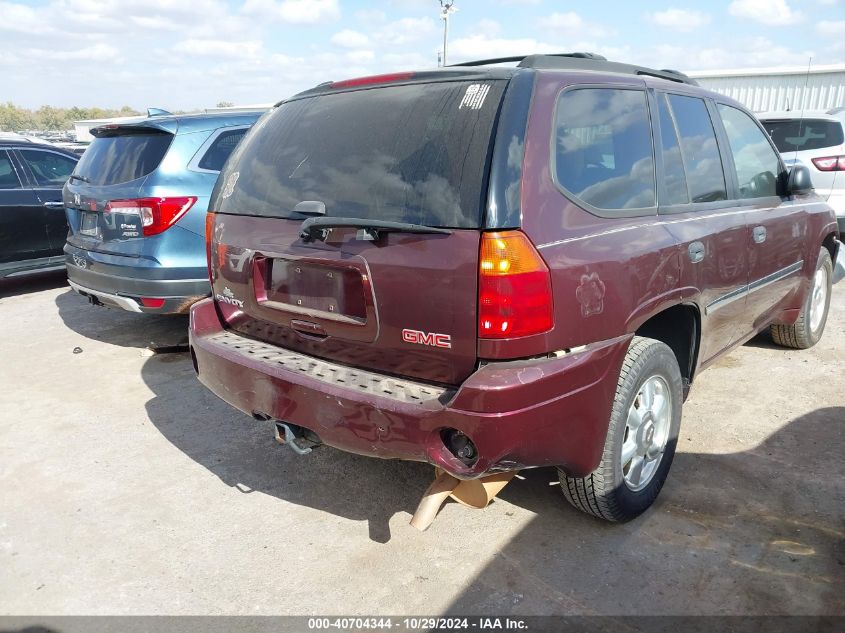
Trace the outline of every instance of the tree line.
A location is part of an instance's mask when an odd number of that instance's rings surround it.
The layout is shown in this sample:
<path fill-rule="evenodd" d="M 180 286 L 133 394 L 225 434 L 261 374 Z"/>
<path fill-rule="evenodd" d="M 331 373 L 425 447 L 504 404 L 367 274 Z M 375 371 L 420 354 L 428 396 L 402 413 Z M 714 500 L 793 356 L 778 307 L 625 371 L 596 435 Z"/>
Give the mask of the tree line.
<path fill-rule="evenodd" d="M 73 121 L 80 120 L 108 118 L 112 117 L 137 115 L 141 113 L 128 106 L 117 109 L 70 107 L 72 108 L 62 108 L 50 106 L 43 106 L 35 110 L 20 107 L 11 102 L 0 103 L 0 131 L 49 130 L 63 131 L 73 129 Z"/>

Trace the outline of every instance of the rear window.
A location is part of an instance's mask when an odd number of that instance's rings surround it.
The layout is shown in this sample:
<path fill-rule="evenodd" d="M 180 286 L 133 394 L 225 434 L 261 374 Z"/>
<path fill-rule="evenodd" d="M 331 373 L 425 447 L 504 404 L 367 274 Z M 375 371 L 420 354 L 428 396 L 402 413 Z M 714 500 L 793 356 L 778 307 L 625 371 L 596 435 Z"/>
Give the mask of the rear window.
<path fill-rule="evenodd" d="M 413 223 L 446 228 L 478 228 L 481 223 L 486 165 L 498 107 L 506 81 L 414 84 L 326 94 L 288 102 L 256 124 L 258 128 L 238 147 L 222 174 L 212 204 L 216 212 L 281 217 L 302 217 L 291 213 L 295 205 L 303 201 L 322 201 L 326 206 L 326 215 Z"/>
<path fill-rule="evenodd" d="M 844 141 L 842 124 L 836 121 L 813 119 L 796 120 L 763 120 L 762 124 L 781 153 L 798 151 L 815 150 L 841 145 Z"/>
<path fill-rule="evenodd" d="M 95 138 L 81 158 L 74 173 L 87 179 L 93 185 L 111 185 L 128 182 L 145 176 L 156 169 L 167 152 L 173 137 L 170 133 L 133 133 L 107 136 Z"/>

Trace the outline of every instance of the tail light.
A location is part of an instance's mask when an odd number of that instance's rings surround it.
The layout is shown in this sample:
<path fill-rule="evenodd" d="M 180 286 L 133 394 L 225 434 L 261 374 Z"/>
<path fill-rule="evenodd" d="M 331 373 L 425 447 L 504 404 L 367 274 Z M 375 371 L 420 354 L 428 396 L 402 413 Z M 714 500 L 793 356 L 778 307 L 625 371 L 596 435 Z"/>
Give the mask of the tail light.
<path fill-rule="evenodd" d="M 553 327 L 553 304 L 549 269 L 527 237 L 519 231 L 482 233 L 479 269 L 479 334 L 480 338 L 497 339 L 527 336 L 548 331 Z"/>
<path fill-rule="evenodd" d="M 105 213 L 118 213 L 138 216 L 140 218 L 144 237 L 162 233 L 176 223 L 197 201 L 197 197 L 160 197 L 158 198 L 148 198 L 113 200 L 108 202 L 105 208 Z"/>
<path fill-rule="evenodd" d="M 212 264 L 212 245 L 215 216 L 213 212 L 207 212 L 205 220 L 205 237 L 208 273 L 209 279 L 213 281 Z"/>
<path fill-rule="evenodd" d="M 835 171 L 845 171 L 845 156 L 840 156 L 820 157 L 811 159 L 813 163 L 818 170 L 826 172 Z"/>

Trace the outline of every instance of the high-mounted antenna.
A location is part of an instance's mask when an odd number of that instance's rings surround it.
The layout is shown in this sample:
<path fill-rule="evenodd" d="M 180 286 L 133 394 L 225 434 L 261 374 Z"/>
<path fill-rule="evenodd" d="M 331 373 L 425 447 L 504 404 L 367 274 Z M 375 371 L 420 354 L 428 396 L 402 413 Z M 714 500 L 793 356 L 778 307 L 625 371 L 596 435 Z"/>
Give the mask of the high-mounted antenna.
<path fill-rule="evenodd" d="M 812 60 L 812 56 L 810 56 L 808 60 L 808 64 L 805 78 L 805 82 L 801 97 L 801 104 L 800 102 L 801 111 L 799 117 L 799 123 L 797 137 L 795 138 L 801 138 L 803 133 L 802 130 L 806 98 Z M 792 162 L 793 166 L 797 163 L 798 145 L 796 141 L 794 158 Z"/>

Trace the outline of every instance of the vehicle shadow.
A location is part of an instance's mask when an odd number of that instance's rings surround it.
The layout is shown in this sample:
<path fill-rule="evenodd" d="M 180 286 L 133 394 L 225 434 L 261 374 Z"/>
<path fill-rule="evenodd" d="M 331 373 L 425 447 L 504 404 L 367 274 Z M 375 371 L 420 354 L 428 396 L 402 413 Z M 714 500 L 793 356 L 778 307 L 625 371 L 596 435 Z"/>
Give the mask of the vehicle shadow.
<path fill-rule="evenodd" d="M 496 613 L 500 615 L 622 614 L 793 615 L 845 615 L 845 467 L 842 457 L 845 446 L 845 406 L 823 407 L 790 422 L 755 448 L 733 454 L 677 453 L 669 479 L 654 507 L 628 524 L 607 524 L 578 513 L 561 504 L 556 475 L 548 470 L 525 471 L 527 485 L 509 486 L 501 496 L 510 503 L 536 512 L 536 517 L 515 536 L 493 561 L 484 567 L 450 607 L 449 613 Z"/>
<path fill-rule="evenodd" d="M 784 348 L 774 343 L 774 342 L 767 328 L 748 341 L 744 343 L 744 346 L 755 348 L 777 350 L 783 350 Z"/>
<path fill-rule="evenodd" d="M 403 511 L 413 513 L 421 495 L 433 477 L 433 467 L 419 463 L 375 459 L 347 453 L 323 446 L 302 457 L 275 442 L 272 423 L 265 421 L 257 421 L 234 409 L 214 395 L 198 381 L 187 353 L 151 356 L 142 367 L 142 378 L 156 395 L 146 405 L 149 419 L 168 440 L 192 459 L 206 467 L 222 481 L 246 494 L 257 491 L 297 504 L 315 508 L 354 520 L 368 520 L 370 539 L 383 544 L 390 540 L 389 521 L 395 513 Z"/>
<path fill-rule="evenodd" d="M 67 276 L 64 270 L 54 271 L 37 272 L 26 275 L 0 279 L 0 299 L 62 287 L 67 285 Z"/>
<path fill-rule="evenodd" d="M 68 328 L 87 338 L 119 346 L 140 348 L 164 346 L 176 346 L 188 343 L 188 315 L 161 315 L 133 313 L 118 309 L 92 305 L 82 296 L 69 289 L 57 296 L 55 302 L 61 319 Z"/>
<path fill-rule="evenodd" d="M 635 521 L 622 525 L 607 524 L 577 512 L 563 500 L 553 468 L 527 471 L 501 493 L 501 498 L 536 515 L 471 583 L 451 607 L 454 613 L 697 613 L 724 603 L 724 613 L 845 613 L 845 465 L 842 460 L 845 407 L 827 407 L 793 420 L 757 447 L 737 454 L 677 453 L 669 481 L 655 507 Z M 374 459 L 322 447 L 305 456 L 296 456 L 273 440 L 271 423 L 255 421 L 228 406 L 198 382 L 187 354 L 150 357 L 141 369 L 143 379 L 155 395 L 146 404 L 149 419 L 169 442 L 230 486 L 248 494 L 254 491 L 353 520 L 368 520 L 370 539 L 383 544 L 391 539 L 389 521 L 396 512 L 412 513 L 433 475 L 430 465 Z M 699 606 L 682 602 L 690 591 L 712 594 Z M 641 578 L 653 569 L 656 585 Z M 610 588 L 603 594 L 594 593 L 601 586 Z"/>

